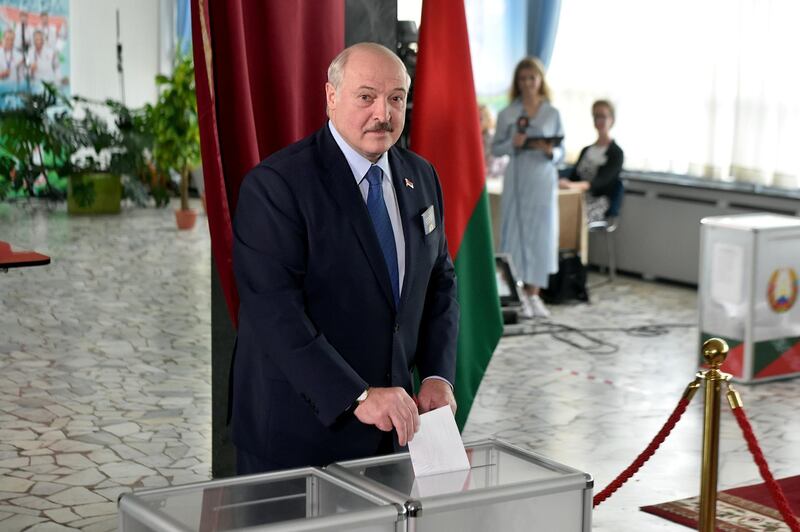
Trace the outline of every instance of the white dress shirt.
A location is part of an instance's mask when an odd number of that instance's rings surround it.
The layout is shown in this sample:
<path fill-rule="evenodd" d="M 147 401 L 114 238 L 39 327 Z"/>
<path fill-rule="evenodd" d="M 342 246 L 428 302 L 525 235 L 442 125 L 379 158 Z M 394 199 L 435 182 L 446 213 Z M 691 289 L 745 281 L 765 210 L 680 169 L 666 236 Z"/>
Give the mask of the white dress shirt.
<path fill-rule="evenodd" d="M 28 68 L 32 68 L 36 64 L 36 68 L 32 75 L 32 80 L 41 81 L 46 81 L 52 83 L 58 83 L 59 69 L 58 56 L 54 49 L 49 46 L 45 45 L 38 52 L 33 46 L 29 51 L 27 62 Z"/>
<path fill-rule="evenodd" d="M 22 60 L 22 56 L 17 50 L 12 48 L 11 50 L 0 49 L 0 73 L 9 69 L 9 75 L 5 78 L 0 80 L 1 81 L 17 83 L 20 78 L 20 72 Z"/>

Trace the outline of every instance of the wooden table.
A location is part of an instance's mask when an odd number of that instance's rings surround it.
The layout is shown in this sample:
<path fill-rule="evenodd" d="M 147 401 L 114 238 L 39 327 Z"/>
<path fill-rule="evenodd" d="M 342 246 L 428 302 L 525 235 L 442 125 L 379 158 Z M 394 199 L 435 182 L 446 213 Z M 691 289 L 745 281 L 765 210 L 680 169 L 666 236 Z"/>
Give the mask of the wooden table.
<path fill-rule="evenodd" d="M 579 252 L 583 263 L 586 264 L 588 259 L 588 231 L 584 209 L 584 194 L 580 191 L 572 189 L 559 189 L 558 193 L 560 226 L 559 235 L 559 250 L 574 250 Z M 496 252 L 499 244 L 500 230 L 502 181 L 498 179 L 487 181 L 487 189 L 489 196 L 494 241 Z"/>
<path fill-rule="evenodd" d="M 33 251 L 12 251 L 11 244 L 0 240 L 0 271 L 6 271 L 11 268 L 15 268 L 37 266 L 48 265 L 51 261 L 50 257 Z"/>
<path fill-rule="evenodd" d="M 560 189 L 558 194 L 560 223 L 559 250 L 574 250 L 579 252 L 582 262 L 586 265 L 588 258 L 588 231 L 585 213 L 584 192 L 574 189 Z"/>

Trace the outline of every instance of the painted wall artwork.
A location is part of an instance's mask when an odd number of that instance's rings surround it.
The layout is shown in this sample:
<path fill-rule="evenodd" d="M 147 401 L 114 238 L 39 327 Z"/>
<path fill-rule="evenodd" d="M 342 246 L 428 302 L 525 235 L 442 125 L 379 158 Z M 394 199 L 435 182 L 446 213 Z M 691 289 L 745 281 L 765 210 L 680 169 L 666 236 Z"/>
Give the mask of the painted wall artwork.
<path fill-rule="evenodd" d="M 0 57 L 0 108 L 15 104 L 13 94 L 23 91 L 41 91 L 43 82 L 53 83 L 65 94 L 69 94 L 70 76 L 69 23 L 69 0 L 0 0 L 0 35 L 2 35 Z"/>

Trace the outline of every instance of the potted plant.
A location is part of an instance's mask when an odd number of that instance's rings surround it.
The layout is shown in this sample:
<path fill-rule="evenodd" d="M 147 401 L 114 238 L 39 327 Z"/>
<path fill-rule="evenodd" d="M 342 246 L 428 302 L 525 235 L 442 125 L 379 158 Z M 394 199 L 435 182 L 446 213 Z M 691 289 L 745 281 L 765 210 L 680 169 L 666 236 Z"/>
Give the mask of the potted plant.
<path fill-rule="evenodd" d="M 153 197 L 157 206 L 166 205 L 169 201 L 166 180 L 156 170 L 152 157 L 153 139 L 147 108 L 131 109 L 120 103 L 109 100 L 103 102 L 90 100 L 77 96 L 70 99 L 49 84 L 44 84 L 41 93 L 20 92 L 7 96 L 11 105 L 0 111 L 0 199 L 7 197 L 34 196 L 60 200 L 66 198 L 69 212 L 75 214 L 120 212 L 120 199 L 125 196 L 141 206 L 147 205 L 149 196 Z M 114 120 L 114 127 L 103 117 L 109 113 Z"/>
<path fill-rule="evenodd" d="M 160 75 L 155 78 L 160 91 L 156 104 L 146 106 L 147 122 L 150 126 L 153 137 L 153 157 L 157 171 L 163 176 L 168 176 L 172 172 L 179 174 L 180 209 L 176 211 L 176 221 L 179 229 L 191 229 L 196 221 L 197 212 L 190 208 L 188 200 L 190 173 L 193 167 L 197 165 L 200 157 L 200 144 L 196 104 L 194 68 L 191 56 L 187 54 L 179 55 L 175 59 L 173 73 L 169 76 Z"/>
<path fill-rule="evenodd" d="M 0 111 L 0 170 L 5 178 L 4 193 L 17 196 L 37 196 L 52 199 L 63 199 L 66 195 L 66 181 L 63 177 L 72 171 L 71 157 L 77 149 L 75 136 L 70 133 L 71 112 L 69 100 L 62 96 L 52 85 L 45 84 L 40 93 L 17 93 L 4 96 L 10 104 Z"/>
<path fill-rule="evenodd" d="M 64 123 L 59 125 L 67 131 L 65 135 L 72 135 L 77 149 L 71 158 L 72 164 L 68 184 L 67 206 L 69 214 L 112 214 L 119 213 L 121 209 L 122 188 L 121 173 L 114 171 L 111 167 L 112 153 L 119 151 L 117 134 L 110 129 L 107 122 L 87 107 L 80 110 L 81 118 L 75 118 L 75 111 Z"/>
<path fill-rule="evenodd" d="M 157 171 L 152 158 L 154 139 L 148 119 L 147 108 L 131 109 L 119 102 L 107 100 L 103 103 L 110 111 L 114 119 L 116 135 L 116 149 L 111 150 L 109 168 L 113 171 L 129 178 L 123 181 L 123 194 L 141 206 L 147 205 L 148 196 L 153 198 L 157 207 L 166 206 L 169 202 L 169 195 L 167 183 L 163 176 Z"/>

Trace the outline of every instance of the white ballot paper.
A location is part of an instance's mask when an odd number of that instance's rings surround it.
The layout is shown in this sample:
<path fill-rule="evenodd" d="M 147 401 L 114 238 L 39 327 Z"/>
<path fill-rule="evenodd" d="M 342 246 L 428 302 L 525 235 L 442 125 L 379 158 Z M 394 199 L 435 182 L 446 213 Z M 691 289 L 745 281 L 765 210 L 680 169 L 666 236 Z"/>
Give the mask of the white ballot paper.
<path fill-rule="evenodd" d="M 465 491 L 469 488 L 471 469 L 464 470 L 425 476 L 419 476 L 414 479 L 410 494 L 414 498 L 431 497 L 439 495 L 457 493 Z"/>
<path fill-rule="evenodd" d="M 471 469 L 452 411 L 449 406 L 444 406 L 420 415 L 420 429 L 408 444 L 412 465 L 416 477 Z"/>

